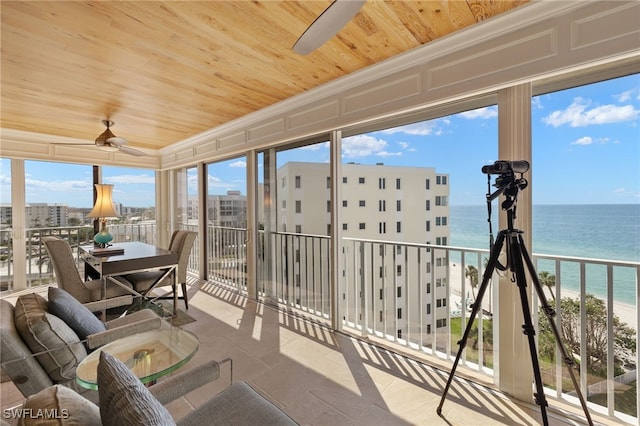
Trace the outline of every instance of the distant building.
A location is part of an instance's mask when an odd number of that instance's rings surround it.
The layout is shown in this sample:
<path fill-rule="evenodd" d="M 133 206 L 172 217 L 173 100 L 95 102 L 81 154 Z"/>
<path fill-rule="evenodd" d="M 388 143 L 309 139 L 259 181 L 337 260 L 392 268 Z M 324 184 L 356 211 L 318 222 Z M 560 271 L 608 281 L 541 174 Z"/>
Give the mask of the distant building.
<path fill-rule="evenodd" d="M 380 270 L 377 293 L 382 296 L 382 287 L 386 283 L 387 300 L 419 296 L 416 286 L 406 285 L 408 273 L 402 245 L 394 245 L 389 242 L 447 245 L 450 236 L 449 219 L 449 177 L 445 174 L 438 174 L 434 168 L 422 167 L 405 167 L 348 163 L 342 165 L 341 208 L 341 227 L 343 237 L 385 241 L 371 261 Z M 330 234 L 331 213 L 330 196 L 331 186 L 328 163 L 288 162 L 277 171 L 277 230 L 283 232 L 323 235 Z M 426 315 L 434 320 L 436 328 L 446 327 L 447 308 L 446 278 L 437 278 L 435 283 L 425 282 L 425 312 L 434 311 L 435 315 Z M 384 318 L 382 311 L 373 315 L 378 321 L 395 325 L 396 330 L 388 330 L 399 338 L 407 331 L 407 322 L 419 327 L 408 314 L 400 309 L 395 312 L 388 310 L 387 315 L 393 312 L 394 318 Z M 446 277 L 447 259 L 434 257 L 434 265 L 430 256 L 425 256 L 423 267 L 426 277 L 431 277 L 429 273 L 434 267 L 439 272 L 435 277 Z M 427 323 L 424 329 L 429 334 L 433 324 Z M 409 294 L 403 294 L 403 288 L 408 288 Z M 430 300 L 434 300 L 436 306 L 431 306 Z"/>
<path fill-rule="evenodd" d="M 229 190 L 226 195 L 209 195 L 207 198 L 207 223 L 211 225 L 219 227 L 240 228 L 246 228 L 247 224 L 247 200 L 245 195 L 242 195 L 240 191 L 234 190 Z M 197 218 L 199 200 L 195 195 L 188 198 L 187 213 L 187 220 L 191 220 Z"/>
<path fill-rule="evenodd" d="M 25 213 L 25 224 L 27 228 L 58 227 L 68 226 L 68 206 L 64 204 L 38 203 L 26 204 Z"/>

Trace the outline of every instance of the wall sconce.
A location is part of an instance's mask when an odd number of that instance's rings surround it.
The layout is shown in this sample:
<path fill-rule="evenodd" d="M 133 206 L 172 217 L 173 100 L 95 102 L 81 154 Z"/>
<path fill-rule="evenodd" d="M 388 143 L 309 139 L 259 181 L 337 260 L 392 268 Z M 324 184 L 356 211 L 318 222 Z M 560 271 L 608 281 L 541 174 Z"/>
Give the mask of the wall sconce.
<path fill-rule="evenodd" d="M 105 248 L 109 245 L 108 243 L 113 239 L 112 235 L 107 231 L 106 224 L 106 218 L 113 217 L 119 217 L 119 214 L 115 210 L 112 199 L 113 185 L 107 184 L 95 184 L 97 196 L 95 204 L 93 208 L 87 217 L 99 219 L 101 224 L 100 230 L 94 237 L 94 242 L 98 247 Z"/>

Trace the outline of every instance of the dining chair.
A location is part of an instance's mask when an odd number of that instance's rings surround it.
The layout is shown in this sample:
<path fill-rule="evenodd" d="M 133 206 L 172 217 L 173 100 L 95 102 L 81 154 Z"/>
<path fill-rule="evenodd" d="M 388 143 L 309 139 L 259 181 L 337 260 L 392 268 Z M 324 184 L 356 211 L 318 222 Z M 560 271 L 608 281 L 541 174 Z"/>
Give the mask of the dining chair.
<path fill-rule="evenodd" d="M 135 291 L 145 295 L 154 288 L 168 285 L 172 285 L 172 297 L 164 295 L 153 299 L 174 299 L 174 315 L 176 312 L 177 299 L 184 299 L 185 308 L 188 309 L 188 297 L 186 283 L 188 261 L 197 235 L 195 231 L 178 230 L 173 232 L 170 242 L 169 249 L 172 253 L 177 253 L 179 257 L 175 279 L 171 280 L 171 276 L 169 276 L 157 284 L 157 280 L 166 272 L 164 270 L 139 272 L 131 274 L 124 275 L 124 277 L 132 286 Z M 182 296 L 178 297 L 176 291 L 177 284 L 181 284 Z M 167 283 L 167 279 L 172 281 Z"/>
<path fill-rule="evenodd" d="M 96 279 L 85 282 L 82 279 L 77 267 L 76 261 L 73 255 L 70 244 L 65 240 L 56 236 L 44 236 L 42 239 L 53 265 L 54 271 L 58 286 L 74 296 L 79 302 L 84 303 L 91 302 L 114 297 L 131 294 L 131 292 L 119 285 L 105 285 L 101 279 Z M 115 277 L 125 286 L 131 288 L 131 284 L 126 281 Z M 105 294 L 102 294 L 104 288 Z"/>

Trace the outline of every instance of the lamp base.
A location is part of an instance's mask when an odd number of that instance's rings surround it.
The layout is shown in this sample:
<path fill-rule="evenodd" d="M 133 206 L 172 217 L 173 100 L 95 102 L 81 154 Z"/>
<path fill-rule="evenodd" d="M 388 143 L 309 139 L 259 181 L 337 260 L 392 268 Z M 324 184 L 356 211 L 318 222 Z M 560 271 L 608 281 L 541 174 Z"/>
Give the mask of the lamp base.
<path fill-rule="evenodd" d="M 113 239 L 112 235 L 107 231 L 106 226 L 103 221 L 100 231 L 94 236 L 94 242 L 96 246 L 101 248 L 105 248 L 109 246 L 109 244 Z"/>

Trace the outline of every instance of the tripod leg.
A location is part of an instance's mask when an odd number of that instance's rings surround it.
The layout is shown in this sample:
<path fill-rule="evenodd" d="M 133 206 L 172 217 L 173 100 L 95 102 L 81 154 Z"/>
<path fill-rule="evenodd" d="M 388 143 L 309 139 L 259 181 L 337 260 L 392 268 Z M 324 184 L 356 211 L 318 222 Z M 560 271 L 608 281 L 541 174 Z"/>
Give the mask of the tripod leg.
<path fill-rule="evenodd" d="M 518 235 L 519 241 L 522 251 L 522 255 L 525 261 L 535 289 L 537 293 L 543 310 L 551 328 L 565 364 L 566 365 L 576 393 L 579 399 L 589 425 L 593 426 L 593 422 L 589 413 L 586 402 L 581 391 L 573 370 L 575 363 L 574 359 L 568 353 L 563 343 L 562 338 L 555 322 L 553 319 L 556 314 L 555 310 L 550 306 L 540 283 L 532 261 L 527 251 L 521 235 Z"/>
<path fill-rule="evenodd" d="M 540 406 L 544 426 L 549 425 L 546 411 L 547 403 L 544 391 L 537 354 L 535 339 L 535 330 L 532 323 L 531 314 L 527 292 L 526 278 L 524 268 L 520 243 L 521 239 L 518 234 L 511 234 L 508 242 L 512 255 L 512 261 L 511 270 L 515 273 L 517 285 L 519 289 L 522 310 L 524 322 L 523 329 L 523 333 L 527 336 L 532 364 L 536 388 L 536 392 L 534 395 L 535 403 Z"/>
<path fill-rule="evenodd" d="M 461 339 L 458 343 L 459 347 L 454 363 L 437 409 L 437 414 L 441 415 L 443 405 L 454 376 L 463 351 L 466 346 L 468 338 L 478 311 L 482 305 L 482 299 L 491 279 L 497 264 L 500 253 L 504 242 L 506 231 L 501 231 L 498 235 L 496 242 L 491 252 L 487 266 L 483 276 L 483 280 L 481 284 L 469 318 L 465 330 Z"/>

